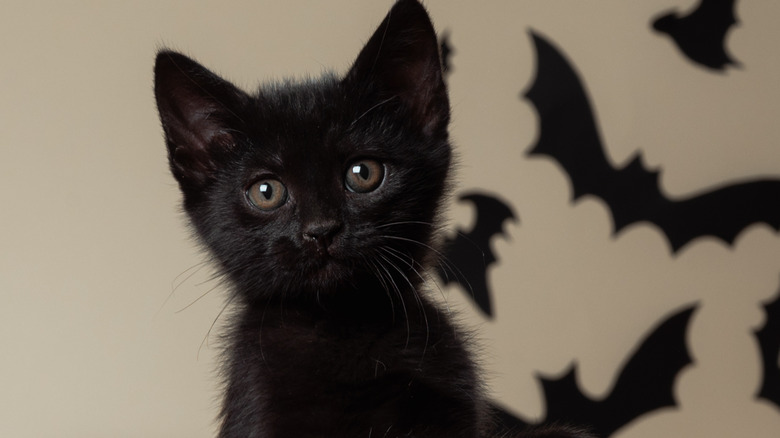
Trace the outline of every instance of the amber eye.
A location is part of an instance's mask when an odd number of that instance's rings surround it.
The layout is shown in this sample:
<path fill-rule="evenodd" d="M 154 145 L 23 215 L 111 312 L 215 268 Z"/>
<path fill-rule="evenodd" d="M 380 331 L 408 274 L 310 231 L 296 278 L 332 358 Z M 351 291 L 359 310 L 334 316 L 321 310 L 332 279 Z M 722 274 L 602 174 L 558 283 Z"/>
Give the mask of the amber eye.
<path fill-rule="evenodd" d="M 285 203 L 287 199 L 287 189 L 280 181 L 273 179 L 264 179 L 255 183 L 247 190 L 246 195 L 251 204 L 257 208 L 264 211 L 272 210 L 279 207 Z"/>
<path fill-rule="evenodd" d="M 376 161 L 367 159 L 357 161 L 349 166 L 347 170 L 345 184 L 350 191 L 358 193 L 366 193 L 377 189 L 381 184 L 384 178 L 385 169 L 383 165 Z"/>

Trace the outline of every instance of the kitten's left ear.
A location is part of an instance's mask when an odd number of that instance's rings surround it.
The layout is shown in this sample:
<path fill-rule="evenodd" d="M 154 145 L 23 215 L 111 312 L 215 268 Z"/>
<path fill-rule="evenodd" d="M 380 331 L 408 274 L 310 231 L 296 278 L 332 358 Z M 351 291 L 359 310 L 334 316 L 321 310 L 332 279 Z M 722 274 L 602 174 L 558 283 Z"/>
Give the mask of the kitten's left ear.
<path fill-rule="evenodd" d="M 417 0 L 398 0 L 363 49 L 343 81 L 353 87 L 368 87 L 374 104 L 390 99 L 397 98 L 411 113 L 411 120 L 428 135 L 442 129 L 446 129 L 449 119 L 449 104 L 446 87 L 443 78 L 438 41 L 433 26 L 425 9 Z"/>

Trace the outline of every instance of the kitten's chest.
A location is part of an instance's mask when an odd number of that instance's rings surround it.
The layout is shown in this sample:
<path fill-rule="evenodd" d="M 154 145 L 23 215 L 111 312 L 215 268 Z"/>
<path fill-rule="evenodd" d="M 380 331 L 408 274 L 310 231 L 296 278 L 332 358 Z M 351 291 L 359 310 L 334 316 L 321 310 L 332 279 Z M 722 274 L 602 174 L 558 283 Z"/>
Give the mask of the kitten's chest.
<path fill-rule="evenodd" d="M 252 318 L 240 329 L 240 338 L 235 339 L 231 386 L 237 394 L 248 397 L 237 403 L 249 417 L 265 418 L 273 436 L 319 437 L 323 436 L 360 437 L 374 436 L 401 437 L 416 431 L 442 430 L 442 434 L 428 434 L 424 436 L 470 436 L 478 422 L 473 405 L 476 394 L 472 368 L 452 328 L 444 318 L 436 318 L 433 312 L 426 318 L 393 321 L 389 323 L 351 322 L 312 318 L 306 315 L 277 312 L 271 314 L 269 309 L 263 318 Z M 452 418 L 463 418 L 466 425 L 452 426 Z"/>
<path fill-rule="evenodd" d="M 406 416 L 401 413 L 407 409 L 416 391 L 416 370 L 408 365 L 405 349 L 405 335 L 400 341 L 392 330 L 377 332 L 376 327 L 333 327 L 328 325 L 295 325 L 288 320 L 283 324 L 259 333 L 259 345 L 263 350 L 263 392 L 268 399 L 267 406 L 279 423 L 274 427 L 281 431 L 297 430 L 298 436 L 322 436 L 323 431 L 332 430 L 334 436 L 353 436 L 353 431 L 364 430 L 366 437 L 373 428 L 388 428 L 391 424 Z M 405 436 L 392 434 L 387 436 Z"/>
<path fill-rule="evenodd" d="M 428 339 L 420 339 L 419 335 L 402 324 L 348 324 L 330 320 L 313 321 L 305 318 L 289 318 L 257 331 L 254 341 L 263 354 L 264 367 L 273 378 L 304 383 L 310 386 L 333 386 L 332 390 L 348 388 L 376 382 L 387 375 L 413 373 L 424 364 Z"/>

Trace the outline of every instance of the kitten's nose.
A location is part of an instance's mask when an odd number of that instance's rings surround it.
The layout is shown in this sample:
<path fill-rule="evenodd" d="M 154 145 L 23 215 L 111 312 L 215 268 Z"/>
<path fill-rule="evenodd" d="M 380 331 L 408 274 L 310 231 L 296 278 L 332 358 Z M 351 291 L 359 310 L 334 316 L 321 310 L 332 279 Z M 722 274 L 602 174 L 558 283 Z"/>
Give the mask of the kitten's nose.
<path fill-rule="evenodd" d="M 342 229 L 343 225 L 340 221 L 334 220 L 325 220 L 311 223 L 305 226 L 303 233 L 304 240 L 316 242 L 320 248 L 325 249 L 332 243 L 333 239 L 336 235 Z"/>

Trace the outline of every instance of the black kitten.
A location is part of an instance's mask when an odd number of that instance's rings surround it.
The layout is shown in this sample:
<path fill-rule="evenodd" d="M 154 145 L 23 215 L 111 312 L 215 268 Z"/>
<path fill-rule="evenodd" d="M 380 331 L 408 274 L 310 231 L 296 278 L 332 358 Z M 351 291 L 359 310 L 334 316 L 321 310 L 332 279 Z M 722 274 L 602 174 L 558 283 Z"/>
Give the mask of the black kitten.
<path fill-rule="evenodd" d="M 169 153 L 170 167 L 184 194 L 184 206 L 199 237 L 228 281 L 238 310 L 227 333 L 224 370 L 226 382 L 220 437 L 483 437 L 491 424 L 474 364 L 464 344 L 466 339 L 425 296 L 425 269 L 434 257 L 437 212 L 446 188 L 451 156 L 448 138 L 449 105 L 441 69 L 436 36 L 426 12 L 416 0 L 397 2 L 343 79 L 327 76 L 316 81 L 265 86 L 254 96 L 245 93 L 183 55 L 167 51 L 159 52 L 155 69 L 155 93 Z M 561 431 L 543 436 L 572 436 Z"/>

